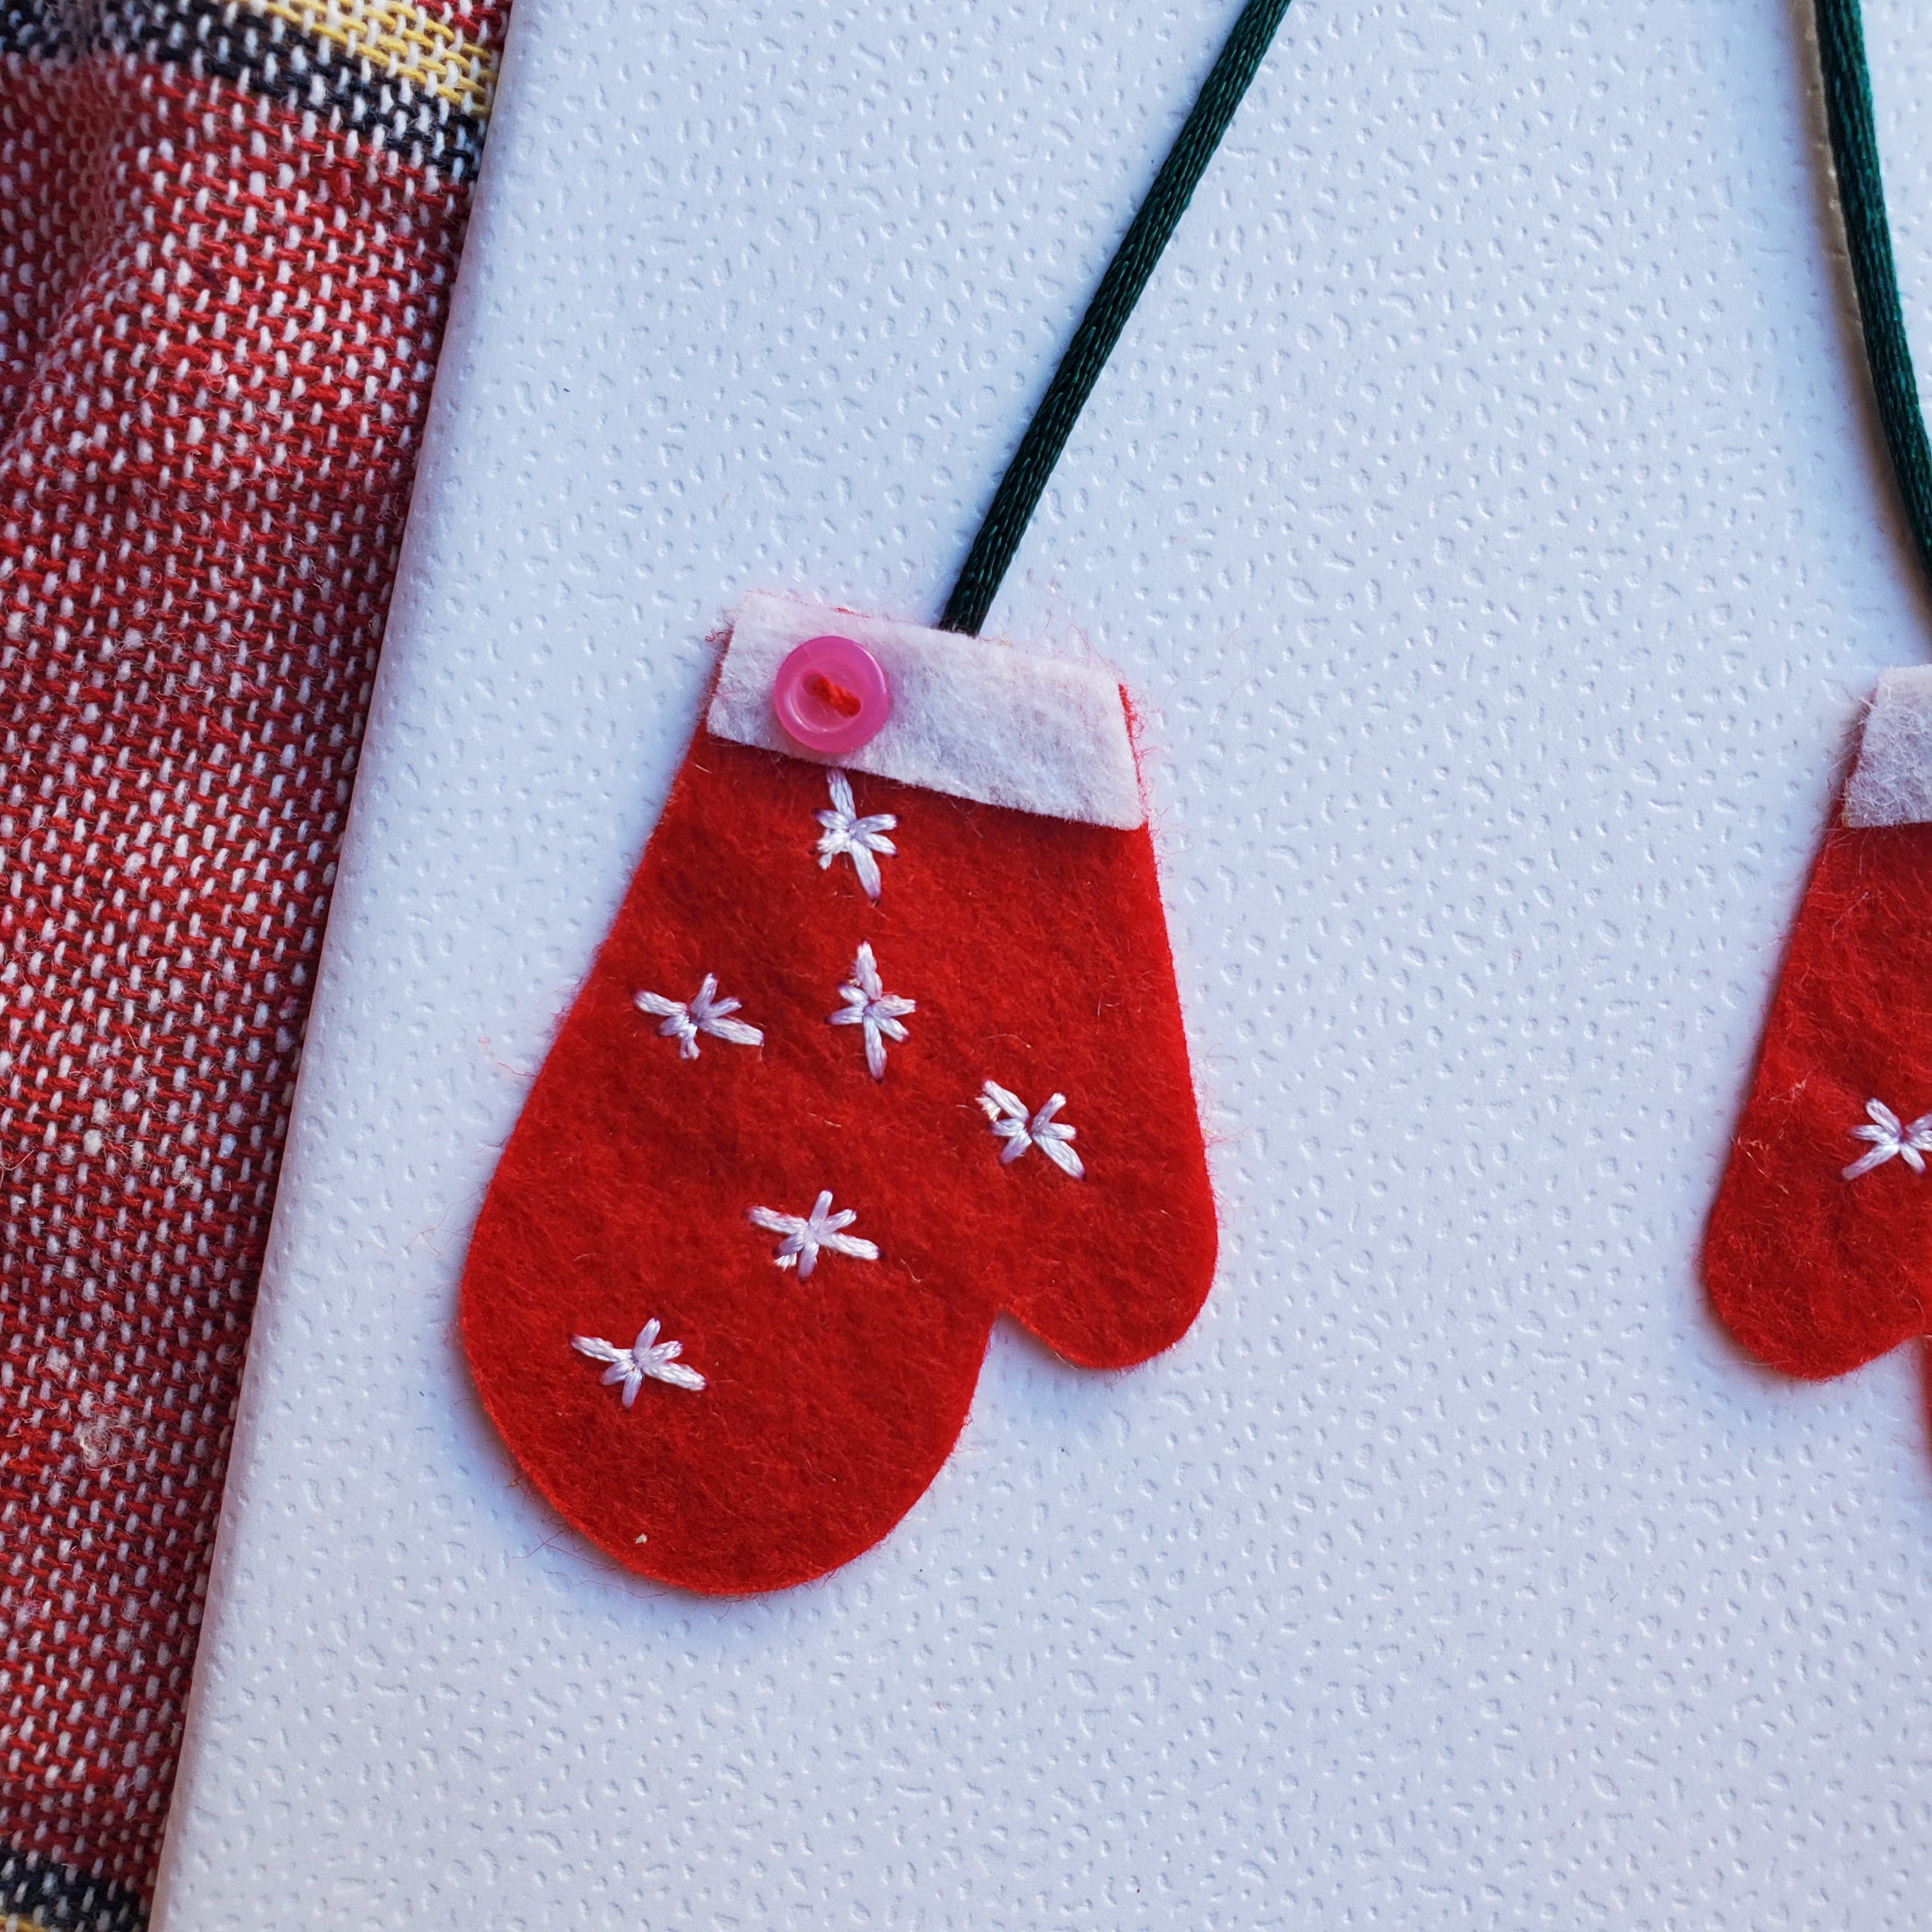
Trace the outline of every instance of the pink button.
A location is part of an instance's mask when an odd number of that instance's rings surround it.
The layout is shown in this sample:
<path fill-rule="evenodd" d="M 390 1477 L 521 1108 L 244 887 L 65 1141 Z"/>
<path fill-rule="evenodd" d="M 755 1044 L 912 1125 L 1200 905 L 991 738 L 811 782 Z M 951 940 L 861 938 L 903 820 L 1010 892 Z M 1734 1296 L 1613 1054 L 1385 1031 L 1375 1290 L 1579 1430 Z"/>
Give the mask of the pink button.
<path fill-rule="evenodd" d="M 892 707 L 890 688 L 882 667 L 872 654 L 850 638 L 829 634 L 811 638 L 791 650 L 778 670 L 773 689 L 773 704 L 778 721 L 788 735 L 806 749 L 824 756 L 848 754 L 869 742 L 889 720 Z"/>

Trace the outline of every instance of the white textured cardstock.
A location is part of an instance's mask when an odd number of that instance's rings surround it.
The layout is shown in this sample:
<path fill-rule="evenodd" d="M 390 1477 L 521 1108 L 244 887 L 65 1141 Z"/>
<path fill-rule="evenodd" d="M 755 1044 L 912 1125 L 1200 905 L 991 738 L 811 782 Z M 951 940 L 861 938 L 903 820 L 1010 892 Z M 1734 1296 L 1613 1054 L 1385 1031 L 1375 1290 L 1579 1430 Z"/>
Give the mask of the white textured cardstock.
<path fill-rule="evenodd" d="M 1002 1328 L 958 1451 L 901 1528 L 818 1585 L 748 1602 L 697 1601 L 612 1572 L 543 1509 L 491 1436 L 464 1374 L 452 1318 L 466 1234 L 500 1146 L 660 808 L 737 601 L 761 590 L 932 623 L 1030 406 L 1236 10 L 1235 2 L 772 7 L 520 0 L 356 793 L 250 1360 L 157 1921 L 163 1931 L 891 1927 L 895 1931 L 1916 1927 L 1932 1888 L 1932 1446 L 1909 1352 L 1824 1387 L 1790 1383 L 1742 1359 L 1706 1310 L 1695 1258 L 1790 917 L 1876 673 L 1925 659 L 1932 631 L 1874 427 L 1824 163 L 1804 6 L 1403 7 L 1300 0 L 1076 433 L 988 628 L 1030 650 L 1116 667 L 1130 688 L 1223 1224 L 1220 1276 L 1194 1332 L 1140 1371 L 1083 1374 Z M 1932 364 L 1932 56 L 1911 0 L 1867 10 L 1907 308 Z"/>

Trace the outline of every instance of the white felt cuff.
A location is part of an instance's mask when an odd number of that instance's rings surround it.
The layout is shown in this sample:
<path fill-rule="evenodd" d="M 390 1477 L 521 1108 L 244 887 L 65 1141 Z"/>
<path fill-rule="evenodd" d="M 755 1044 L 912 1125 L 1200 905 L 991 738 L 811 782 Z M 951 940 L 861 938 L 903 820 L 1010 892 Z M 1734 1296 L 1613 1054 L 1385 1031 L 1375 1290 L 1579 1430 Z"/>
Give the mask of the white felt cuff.
<path fill-rule="evenodd" d="M 1844 796 L 1843 822 L 1850 827 L 1874 826 L 1932 822 L 1932 667 L 1888 671 L 1881 675 L 1865 724 L 1858 759 Z"/>
<path fill-rule="evenodd" d="M 740 604 L 707 718 L 709 730 L 723 739 L 1043 815 L 1125 829 L 1144 820 L 1122 696 L 1113 675 L 1100 668 L 1023 652 L 1010 646 L 755 592 Z M 793 740 L 778 723 L 771 698 L 779 665 L 798 644 L 826 633 L 850 638 L 870 652 L 884 668 L 892 691 L 892 715 L 862 748 L 834 759 L 808 751 Z"/>

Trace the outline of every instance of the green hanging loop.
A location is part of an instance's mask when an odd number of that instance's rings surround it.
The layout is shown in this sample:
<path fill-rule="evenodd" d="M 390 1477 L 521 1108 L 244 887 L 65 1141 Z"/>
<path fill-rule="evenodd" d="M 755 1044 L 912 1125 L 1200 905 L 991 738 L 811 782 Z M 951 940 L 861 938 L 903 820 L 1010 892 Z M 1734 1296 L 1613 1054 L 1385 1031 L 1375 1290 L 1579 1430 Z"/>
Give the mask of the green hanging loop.
<path fill-rule="evenodd" d="M 1902 311 L 1885 202 L 1859 0 L 1816 0 L 1816 13 L 1831 142 L 1868 359 L 1883 431 L 1920 559 L 1932 586 L 1932 460 Z"/>
<path fill-rule="evenodd" d="M 1248 0 L 1144 200 L 1106 269 L 999 485 L 939 622 L 941 628 L 976 635 L 1078 416 L 1274 36 L 1290 0 Z"/>

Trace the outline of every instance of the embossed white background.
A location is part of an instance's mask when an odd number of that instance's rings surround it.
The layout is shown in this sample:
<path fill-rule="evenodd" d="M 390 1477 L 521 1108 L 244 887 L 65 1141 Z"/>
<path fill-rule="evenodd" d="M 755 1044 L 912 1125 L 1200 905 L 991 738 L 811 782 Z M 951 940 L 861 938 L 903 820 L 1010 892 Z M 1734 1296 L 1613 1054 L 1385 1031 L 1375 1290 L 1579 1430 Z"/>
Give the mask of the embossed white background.
<path fill-rule="evenodd" d="M 770 5 L 520 0 L 512 76 L 492 140 L 356 806 L 253 1355 L 159 1922 L 170 1932 L 310 1926 L 1005 1928 L 1904 1927 L 1922 1922 L 1932 1863 L 1932 1443 L 1910 1354 L 1816 1388 L 1759 1372 L 1713 1326 L 1694 1259 L 1784 933 L 1856 710 L 1880 667 L 1922 659 L 1932 629 L 1874 432 L 1827 188 L 1803 0 L 1444 5 L 1300 0 L 1072 443 L 992 628 L 1116 661 L 1146 698 L 1168 916 L 1223 1214 L 1224 1267 L 1195 1332 L 1141 1372 L 1084 1375 L 1003 1328 L 955 1457 L 896 1534 L 819 1585 L 745 1603 L 696 1601 L 609 1572 L 520 1487 L 470 1396 L 452 1324 L 466 1228 L 520 1098 L 652 824 L 700 697 L 709 631 L 741 590 L 777 586 L 928 621 L 1055 353 L 1235 10 L 1234 0 Z M 1911 0 L 1871 0 L 1883 140 L 1911 308 L 1932 316 L 1932 62 Z"/>

